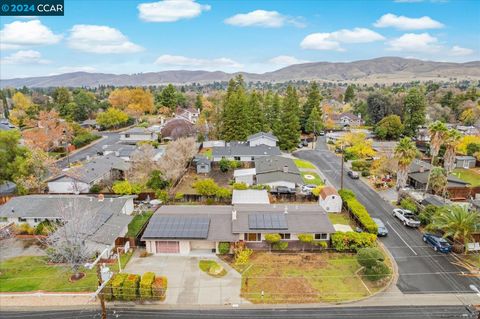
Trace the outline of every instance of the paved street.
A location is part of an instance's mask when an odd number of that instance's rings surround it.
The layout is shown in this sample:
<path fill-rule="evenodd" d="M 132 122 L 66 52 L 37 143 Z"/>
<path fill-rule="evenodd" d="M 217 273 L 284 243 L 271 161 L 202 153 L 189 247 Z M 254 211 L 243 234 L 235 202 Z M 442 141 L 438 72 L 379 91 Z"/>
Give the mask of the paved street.
<path fill-rule="evenodd" d="M 250 318 L 319 318 L 323 319 L 360 318 L 370 319 L 377 318 L 401 319 L 410 318 L 414 319 L 453 318 L 477 318 L 475 310 L 460 306 L 436 306 L 432 307 L 340 307 L 285 309 L 242 309 L 220 310 L 193 310 L 181 309 L 173 310 L 153 308 L 147 309 L 135 308 L 137 307 L 108 309 L 107 318 L 121 318 L 125 319 L 148 318 L 157 318 L 180 319 L 200 318 L 204 319 L 219 318 L 252 319 Z M 86 308 L 88 309 L 71 310 L 51 311 L 17 312 L 0 312 L 0 319 L 7 319 L 22 318 L 43 319 L 60 318 L 64 319 L 85 318 L 101 318 L 99 309 Z"/>
<path fill-rule="evenodd" d="M 399 276 L 397 286 L 404 293 L 468 293 L 472 292 L 469 286 L 473 284 L 480 288 L 480 279 L 469 276 L 463 268 L 455 264 L 454 257 L 435 252 L 423 243 L 420 233 L 415 229 L 407 228 L 392 216 L 392 205 L 381 198 L 378 194 L 362 181 L 350 179 L 345 172 L 344 181 L 344 187 L 353 190 L 361 203 L 365 205 L 368 211 L 372 216 L 381 218 L 389 230 L 389 236 L 380 239 L 392 254 L 398 266 Z M 324 140 L 319 141 L 316 150 L 307 150 L 296 152 L 295 156 L 312 162 L 319 167 L 331 184 L 340 189 L 341 159 L 326 148 Z"/>

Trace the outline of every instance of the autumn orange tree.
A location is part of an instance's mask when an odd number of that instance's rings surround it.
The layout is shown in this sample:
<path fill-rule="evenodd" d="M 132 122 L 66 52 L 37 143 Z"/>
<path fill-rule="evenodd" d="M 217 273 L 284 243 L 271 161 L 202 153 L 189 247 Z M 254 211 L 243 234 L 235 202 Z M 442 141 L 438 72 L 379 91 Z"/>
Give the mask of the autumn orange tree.
<path fill-rule="evenodd" d="M 30 98 L 26 96 L 21 92 L 17 92 L 13 95 L 12 100 L 14 107 L 10 113 L 9 120 L 15 125 L 21 127 L 25 126 L 27 124 L 28 120 L 34 111 L 35 107 Z"/>
<path fill-rule="evenodd" d="M 120 109 L 125 111 L 129 115 L 135 118 L 137 118 L 146 113 L 150 113 L 154 111 L 153 95 L 147 90 L 140 88 L 135 88 L 131 89 L 127 88 L 123 88 L 119 89 L 116 89 L 110 93 L 109 98 L 109 102 L 112 107 Z"/>
<path fill-rule="evenodd" d="M 69 142 L 73 136 L 70 128 L 66 121 L 60 119 L 57 111 L 52 110 L 50 111 L 41 111 L 39 114 L 38 119 L 32 120 L 30 124 L 33 128 L 23 132 L 23 137 L 25 141 L 26 145 L 40 149 L 44 151 L 48 152 L 59 146 L 63 143 Z"/>

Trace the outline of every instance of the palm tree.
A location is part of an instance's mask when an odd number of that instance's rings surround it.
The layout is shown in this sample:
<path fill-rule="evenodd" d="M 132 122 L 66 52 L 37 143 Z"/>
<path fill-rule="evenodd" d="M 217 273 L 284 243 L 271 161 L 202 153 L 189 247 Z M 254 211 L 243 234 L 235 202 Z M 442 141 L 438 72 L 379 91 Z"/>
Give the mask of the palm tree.
<path fill-rule="evenodd" d="M 439 152 L 440 148 L 443 143 L 448 129 L 444 123 L 439 121 L 435 121 L 434 123 L 430 124 L 428 129 L 430 137 L 430 148 L 431 162 L 432 168 L 435 159 Z M 424 196 L 429 188 L 431 173 L 431 169 L 427 179 L 427 183 L 424 192 Z"/>
<path fill-rule="evenodd" d="M 418 152 L 415 144 L 409 137 L 405 137 L 399 141 L 395 149 L 394 156 L 398 163 L 397 177 L 397 181 L 396 186 L 397 191 L 405 187 L 408 173 L 408 169 L 410 165 L 417 155 Z"/>
<path fill-rule="evenodd" d="M 454 129 L 449 129 L 445 137 L 445 143 L 446 149 L 443 160 L 444 162 L 444 166 L 446 173 L 447 178 L 455 167 L 456 148 L 462 136 L 458 130 Z M 447 188 L 445 187 L 443 191 L 443 197 L 446 198 Z"/>
<path fill-rule="evenodd" d="M 462 206 L 456 205 L 448 206 L 443 208 L 433 217 L 432 222 L 428 227 L 431 228 L 443 231 L 443 237 L 450 237 L 455 241 L 459 241 L 463 243 L 464 249 L 468 243 L 473 240 L 472 234 L 480 230 L 480 213 L 477 211 L 470 212 Z M 467 253 L 467 249 L 465 249 L 465 253 Z"/>
<path fill-rule="evenodd" d="M 433 167 L 430 172 L 430 188 L 432 189 L 433 193 L 437 194 L 442 193 L 446 189 L 447 183 L 447 177 L 445 174 L 445 169 L 441 167 Z"/>

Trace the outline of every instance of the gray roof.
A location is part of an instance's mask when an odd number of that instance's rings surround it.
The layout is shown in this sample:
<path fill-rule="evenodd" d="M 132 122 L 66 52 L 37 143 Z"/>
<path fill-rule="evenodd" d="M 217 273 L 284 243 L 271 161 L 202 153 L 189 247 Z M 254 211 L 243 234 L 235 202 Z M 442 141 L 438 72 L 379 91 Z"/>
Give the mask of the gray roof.
<path fill-rule="evenodd" d="M 197 239 L 207 239 L 209 231 L 210 218 L 206 216 L 193 216 L 171 215 L 154 215 L 149 222 L 149 226 L 145 231 L 143 235 L 144 237 L 155 238 L 174 238 Z"/>
<path fill-rule="evenodd" d="M 174 205 L 170 206 L 166 205 L 159 208 L 155 213 L 151 220 L 154 221 L 157 217 L 155 216 L 169 216 L 176 217 L 174 216 L 188 217 L 203 217 L 209 219 L 209 227 L 206 239 L 212 241 L 235 241 L 239 238 L 233 234 L 231 230 L 231 220 L 232 206 L 210 206 L 188 205 L 184 206 L 180 205 Z M 160 238 L 155 236 L 160 230 L 161 224 L 149 223 L 142 238 L 144 240 Z"/>
<path fill-rule="evenodd" d="M 112 245 L 117 237 L 121 237 L 125 235 L 125 231 L 133 218 L 131 215 L 122 214 L 118 212 L 108 216 L 108 218 L 99 224 L 95 224 L 92 221 L 92 228 L 94 229 L 88 237 L 88 240 L 97 243 L 108 245 Z"/>
<path fill-rule="evenodd" d="M 16 191 L 17 187 L 16 184 L 10 181 L 6 181 L 2 183 L 0 183 L 0 195 L 5 195 L 12 194 Z"/>
<path fill-rule="evenodd" d="M 449 175 L 447 179 L 448 183 L 447 187 L 463 187 L 467 185 L 469 185 L 469 183 L 462 180 L 452 175 Z M 423 184 L 426 184 L 428 179 L 429 171 L 424 171 L 426 172 L 410 173 L 409 172 L 408 177 L 417 181 Z"/>
<path fill-rule="evenodd" d="M 130 157 L 131 154 L 137 149 L 137 145 L 133 145 L 116 143 L 107 146 L 104 149 L 105 152 L 118 152 L 119 156 L 122 157 Z"/>
<path fill-rule="evenodd" d="M 100 202 L 96 196 L 78 195 L 27 195 L 23 196 L 14 197 L 4 204 L 0 206 L 0 217 L 15 218 L 21 217 L 24 218 L 58 218 L 62 217 L 62 209 L 71 203 L 76 202 L 87 210 L 96 213 L 103 212 L 111 215 L 120 212 L 127 201 L 134 197 L 131 196 L 109 197 Z"/>
<path fill-rule="evenodd" d="M 458 160 L 476 161 L 476 158 L 473 156 L 456 156 L 455 159 Z"/>
<path fill-rule="evenodd" d="M 198 156 L 195 156 L 194 160 L 196 163 L 196 165 L 209 165 L 211 164 L 211 160 L 206 157 L 201 155 L 196 155 Z"/>
<path fill-rule="evenodd" d="M 426 206 L 427 205 L 432 205 L 437 207 L 441 207 L 446 205 L 445 201 L 440 197 L 436 195 L 426 196 L 422 201 L 421 204 Z"/>
<path fill-rule="evenodd" d="M 219 157 L 224 156 L 228 157 L 233 156 L 260 156 L 277 155 L 281 155 L 281 152 L 279 148 L 265 145 L 260 145 L 252 147 L 246 142 L 230 142 L 230 144 L 224 147 L 212 147 L 212 153 L 214 157 Z"/>
<path fill-rule="evenodd" d="M 98 157 L 86 163 L 82 166 L 77 168 L 73 168 L 63 173 L 59 176 L 51 179 L 48 182 L 68 179 L 69 177 L 89 184 L 102 177 L 109 173 L 113 168 L 118 170 L 125 171 L 129 169 L 130 165 L 122 159 L 113 155 L 107 155 Z"/>
<path fill-rule="evenodd" d="M 259 138 L 267 138 L 278 142 L 278 138 L 275 136 L 270 132 L 258 132 L 260 133 L 253 134 L 249 136 L 248 137 L 247 139 L 248 141 Z"/>
<path fill-rule="evenodd" d="M 270 203 L 268 194 L 267 190 L 254 190 L 250 189 L 248 190 L 233 190 L 232 199 L 232 204 L 268 204 Z"/>
<path fill-rule="evenodd" d="M 418 159 L 414 159 L 410 165 L 409 168 L 409 173 L 412 173 L 421 172 L 423 168 L 423 171 L 429 171 L 431 168 L 431 164 L 424 161 L 422 161 Z"/>
<path fill-rule="evenodd" d="M 258 184 L 263 184 L 278 181 L 286 181 L 294 183 L 299 185 L 304 183 L 300 172 L 298 168 L 292 159 L 278 156 L 266 156 L 264 157 L 256 158 L 255 161 L 256 176 Z"/>
<path fill-rule="evenodd" d="M 268 233 L 277 230 L 282 233 L 333 233 L 335 230 L 326 213 L 319 205 L 314 204 L 310 205 L 235 205 L 234 207 L 237 213 L 237 217 L 232 224 L 232 232 L 237 233 L 251 232 Z M 271 214 L 278 215 L 279 213 L 284 214 L 286 221 L 287 229 L 258 229 L 252 230 L 249 226 L 250 215 L 255 214 L 259 215 Z M 285 207 L 287 212 L 285 215 Z"/>
<path fill-rule="evenodd" d="M 141 127 L 134 127 L 130 129 L 122 132 L 119 134 L 123 135 L 126 134 L 143 135 L 150 135 L 153 133 L 145 128 Z"/>

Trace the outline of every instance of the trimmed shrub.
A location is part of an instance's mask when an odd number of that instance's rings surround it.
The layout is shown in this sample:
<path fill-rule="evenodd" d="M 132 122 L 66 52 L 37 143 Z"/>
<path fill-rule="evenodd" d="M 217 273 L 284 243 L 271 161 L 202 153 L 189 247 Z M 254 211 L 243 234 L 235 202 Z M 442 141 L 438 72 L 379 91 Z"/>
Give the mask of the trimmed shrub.
<path fill-rule="evenodd" d="M 248 263 L 249 261 L 250 256 L 253 254 L 253 250 L 248 248 L 243 248 L 245 249 L 240 249 L 236 251 L 235 256 L 235 264 L 238 265 L 244 265 Z"/>
<path fill-rule="evenodd" d="M 214 276 L 220 276 L 223 274 L 221 273 L 226 273 L 222 265 L 215 263 L 213 264 L 212 264 L 208 270 L 208 274 Z"/>
<path fill-rule="evenodd" d="M 247 184 L 243 182 L 238 182 L 240 183 L 234 183 L 233 185 L 233 189 L 236 190 L 246 190 L 248 189 L 248 185 Z"/>
<path fill-rule="evenodd" d="M 385 258 L 384 257 L 380 250 L 376 248 L 363 248 L 358 250 L 357 255 L 357 260 L 360 265 L 367 268 L 370 268 L 374 266 L 379 262 L 383 262 Z"/>
<path fill-rule="evenodd" d="M 339 232 L 332 234 L 332 245 L 335 250 L 340 251 L 356 251 L 361 248 L 374 247 L 376 246 L 376 238 L 377 238 L 376 234 L 365 233 L 349 232 Z"/>
<path fill-rule="evenodd" d="M 412 211 L 414 213 L 416 213 L 418 209 L 416 204 L 414 200 L 410 198 L 403 198 L 400 203 L 400 206 L 404 209 Z"/>
<path fill-rule="evenodd" d="M 126 300 L 136 300 L 138 295 L 138 291 L 140 280 L 140 276 L 135 274 L 129 274 L 126 278 L 123 284 L 122 295 L 123 293 L 123 299 Z"/>
<path fill-rule="evenodd" d="M 101 186 L 97 184 L 93 184 L 95 185 L 92 185 L 89 191 L 91 193 L 100 193 L 101 189 Z"/>
<path fill-rule="evenodd" d="M 22 223 L 16 227 L 16 230 L 19 234 L 24 235 L 30 235 L 34 234 L 35 230 L 34 228 L 27 223 Z"/>
<path fill-rule="evenodd" d="M 348 209 L 356 218 L 366 231 L 373 234 L 377 234 L 378 230 L 378 227 L 368 213 L 366 209 L 356 198 L 353 192 L 345 190 L 342 190 L 339 192 L 344 204 Z"/>
<path fill-rule="evenodd" d="M 273 249 L 276 250 L 286 250 L 288 247 L 289 243 L 284 241 L 281 241 L 273 244 Z"/>
<path fill-rule="evenodd" d="M 145 272 L 141 278 L 139 288 L 139 293 L 142 299 L 150 299 L 153 297 L 152 290 L 152 284 L 154 283 L 155 279 L 155 273 L 151 272 Z"/>
<path fill-rule="evenodd" d="M 125 279 L 128 277 L 128 274 L 123 273 L 119 273 L 113 278 L 111 283 L 112 293 L 113 297 L 118 300 L 122 300 L 122 295 L 123 297 L 122 290 Z"/>
<path fill-rule="evenodd" d="M 224 254 L 228 254 L 230 251 L 230 243 L 228 242 L 220 242 L 218 246 L 219 254 L 224 255 Z"/>
<path fill-rule="evenodd" d="M 166 297 L 167 285 L 167 278 L 163 276 L 159 276 L 161 277 L 156 277 L 152 285 L 152 294 L 154 299 L 158 299 L 162 301 L 164 301 Z"/>
<path fill-rule="evenodd" d="M 370 176 L 370 171 L 368 170 L 362 170 L 361 174 L 363 177 L 367 177 Z"/>
<path fill-rule="evenodd" d="M 371 162 L 370 161 L 360 160 L 355 160 L 357 161 L 352 161 L 352 170 L 357 171 L 367 171 L 369 170 L 371 166 Z"/>
<path fill-rule="evenodd" d="M 368 280 L 373 281 L 377 281 L 381 279 L 385 278 L 389 276 L 391 271 L 390 270 L 388 266 L 383 262 L 378 262 L 377 264 L 370 268 L 366 268 L 364 272 L 364 275 Z"/>
<path fill-rule="evenodd" d="M 314 241 L 313 243 L 314 245 L 319 247 L 323 249 L 326 249 L 328 247 L 328 243 L 325 241 Z"/>

